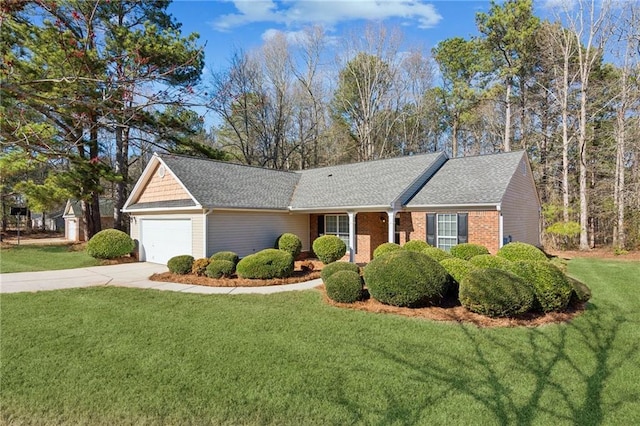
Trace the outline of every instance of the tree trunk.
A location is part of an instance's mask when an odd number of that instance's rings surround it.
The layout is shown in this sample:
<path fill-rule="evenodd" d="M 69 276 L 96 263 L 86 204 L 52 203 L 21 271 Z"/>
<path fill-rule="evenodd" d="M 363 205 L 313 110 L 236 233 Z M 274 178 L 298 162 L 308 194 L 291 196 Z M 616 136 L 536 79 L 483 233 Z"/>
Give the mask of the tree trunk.
<path fill-rule="evenodd" d="M 124 223 L 122 209 L 128 197 L 128 133 L 130 132 L 121 125 L 117 125 L 115 132 L 116 146 L 115 173 L 121 177 L 120 181 L 116 182 L 116 186 L 113 217 L 114 217 L 114 228 L 123 231 L 127 230 L 127 224 Z"/>
<path fill-rule="evenodd" d="M 625 201 L 624 197 L 625 189 L 625 169 L 624 164 L 625 142 L 625 119 L 627 99 L 626 74 L 626 70 L 623 69 L 620 106 L 616 115 L 616 157 L 615 174 L 614 197 L 614 203 L 617 214 L 617 219 L 614 226 L 613 239 L 613 243 L 614 247 L 624 249 L 626 242 L 626 237 L 624 227 L 624 223 Z"/>
<path fill-rule="evenodd" d="M 588 205 L 588 197 L 587 190 L 588 186 L 587 177 L 587 137 L 586 133 L 587 109 L 587 104 L 586 81 L 583 81 L 583 85 L 581 91 L 580 120 L 579 141 L 578 140 L 579 152 L 579 187 L 580 209 L 580 250 L 589 250 L 590 246 L 588 236 L 588 220 L 589 216 Z"/>
<path fill-rule="evenodd" d="M 511 151 L 511 88 L 511 78 L 507 78 L 506 83 L 505 106 L 505 125 L 503 145 L 505 153 Z"/>

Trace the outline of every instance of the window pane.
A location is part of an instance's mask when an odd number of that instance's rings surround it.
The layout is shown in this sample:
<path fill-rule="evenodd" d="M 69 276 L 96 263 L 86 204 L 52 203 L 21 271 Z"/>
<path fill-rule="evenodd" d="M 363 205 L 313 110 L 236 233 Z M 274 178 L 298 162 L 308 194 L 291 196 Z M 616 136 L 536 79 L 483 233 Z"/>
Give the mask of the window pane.
<path fill-rule="evenodd" d="M 347 215 L 341 215 L 339 216 L 338 217 L 339 221 L 339 225 L 338 232 L 343 233 L 347 233 L 348 235 L 349 229 L 349 220 Z"/>
<path fill-rule="evenodd" d="M 437 214 L 437 246 L 442 249 L 448 251 L 452 247 L 457 244 L 457 214 Z"/>
<path fill-rule="evenodd" d="M 338 230 L 337 229 L 337 216 L 326 215 L 325 218 L 325 233 L 330 234 L 336 234 Z"/>

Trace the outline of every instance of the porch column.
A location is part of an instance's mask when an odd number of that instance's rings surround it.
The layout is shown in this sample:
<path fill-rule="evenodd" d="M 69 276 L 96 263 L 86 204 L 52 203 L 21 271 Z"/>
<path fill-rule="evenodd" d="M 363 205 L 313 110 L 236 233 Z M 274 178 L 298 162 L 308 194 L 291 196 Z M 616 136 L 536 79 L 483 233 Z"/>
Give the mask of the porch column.
<path fill-rule="evenodd" d="M 388 242 L 394 243 L 395 239 L 395 217 L 397 212 L 394 210 L 390 210 L 392 211 L 387 211 L 388 218 L 387 222 L 388 226 Z"/>
<path fill-rule="evenodd" d="M 356 235 L 355 222 L 355 218 L 356 212 L 347 212 L 349 221 L 349 245 L 348 249 L 349 253 L 349 260 L 351 263 L 355 263 L 355 241 Z"/>

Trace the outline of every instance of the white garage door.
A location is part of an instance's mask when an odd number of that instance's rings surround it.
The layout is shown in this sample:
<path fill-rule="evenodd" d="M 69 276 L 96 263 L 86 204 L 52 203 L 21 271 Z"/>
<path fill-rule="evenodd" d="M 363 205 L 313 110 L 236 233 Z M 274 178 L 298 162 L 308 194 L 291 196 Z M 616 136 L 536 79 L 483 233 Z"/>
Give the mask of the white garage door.
<path fill-rule="evenodd" d="M 140 243 L 141 247 L 142 260 L 153 263 L 166 264 L 170 258 L 179 255 L 192 254 L 192 225 L 190 219 L 143 219 L 141 222 Z"/>

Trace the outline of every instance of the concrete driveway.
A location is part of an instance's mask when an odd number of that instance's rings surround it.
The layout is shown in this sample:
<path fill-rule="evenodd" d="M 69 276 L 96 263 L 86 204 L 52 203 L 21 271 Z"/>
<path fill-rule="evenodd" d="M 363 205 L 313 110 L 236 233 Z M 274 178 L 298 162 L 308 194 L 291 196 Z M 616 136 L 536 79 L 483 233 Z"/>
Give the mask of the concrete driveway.
<path fill-rule="evenodd" d="M 243 294 L 250 293 L 267 294 L 285 291 L 302 290 L 313 288 L 321 284 L 321 279 L 296 284 L 256 287 L 210 287 L 185 284 L 152 281 L 147 278 L 155 273 L 167 272 L 167 267 L 163 265 L 144 262 L 115 265 L 101 266 L 53 271 L 31 272 L 0 274 L 0 293 L 28 292 L 111 285 L 127 287 L 207 294 Z"/>

